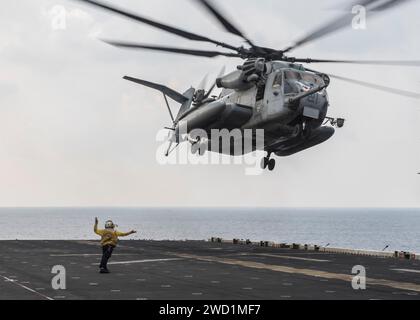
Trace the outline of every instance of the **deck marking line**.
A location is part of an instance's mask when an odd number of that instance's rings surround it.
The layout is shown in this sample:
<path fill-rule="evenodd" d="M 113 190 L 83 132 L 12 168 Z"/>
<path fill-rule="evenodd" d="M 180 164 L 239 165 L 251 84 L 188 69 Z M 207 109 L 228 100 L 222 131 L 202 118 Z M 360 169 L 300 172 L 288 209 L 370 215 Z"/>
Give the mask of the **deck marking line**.
<path fill-rule="evenodd" d="M 102 256 L 102 254 L 51 254 L 48 256 L 53 257 L 81 257 L 98 256 Z M 113 256 L 127 256 L 138 255 L 134 253 L 132 254 L 113 254 Z"/>
<path fill-rule="evenodd" d="M 139 260 L 125 261 L 121 261 L 109 262 L 108 265 L 113 265 L 130 264 L 140 263 L 157 262 L 176 261 L 182 260 L 184 259 L 178 258 L 167 258 L 165 259 L 149 259 Z M 97 263 L 93 264 L 96 265 L 96 264 Z"/>
<path fill-rule="evenodd" d="M 1 277 L 6 281 L 10 283 L 12 283 L 26 290 L 36 294 L 44 298 L 45 299 L 50 300 L 54 300 L 54 299 L 39 292 L 22 284 L 15 280 L 4 276 L 0 276 Z"/>
<path fill-rule="evenodd" d="M 246 254 L 241 254 L 239 255 L 246 256 L 259 256 L 268 257 L 281 258 L 295 260 L 299 260 L 317 262 L 330 262 L 330 260 L 317 259 L 307 258 L 298 257 L 292 256 L 283 255 L 267 254 L 250 254 L 244 253 Z"/>
<path fill-rule="evenodd" d="M 272 265 L 263 263 L 248 261 L 224 258 L 208 256 L 203 256 L 187 254 L 172 253 L 173 255 L 187 259 L 192 259 L 204 261 L 218 262 L 219 263 L 257 269 L 262 269 L 292 274 L 299 274 L 314 277 L 329 279 L 333 279 L 345 281 L 351 283 L 354 275 L 348 274 L 342 274 L 310 269 L 296 268 L 278 265 Z M 366 281 L 368 285 L 375 285 L 389 287 L 404 290 L 420 292 L 420 285 L 411 283 L 388 280 L 383 279 L 367 278 Z"/>
<path fill-rule="evenodd" d="M 404 272 L 416 273 L 420 273 L 420 270 L 410 269 L 392 269 L 390 270 Z"/>

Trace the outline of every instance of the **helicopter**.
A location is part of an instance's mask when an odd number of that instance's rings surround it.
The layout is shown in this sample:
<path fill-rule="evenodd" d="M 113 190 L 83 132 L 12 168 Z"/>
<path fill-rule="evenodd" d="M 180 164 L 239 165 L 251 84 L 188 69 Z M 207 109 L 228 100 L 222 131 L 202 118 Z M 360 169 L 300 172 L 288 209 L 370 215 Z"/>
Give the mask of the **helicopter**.
<path fill-rule="evenodd" d="M 167 157 L 180 143 L 189 142 L 193 153 L 201 155 L 208 151 L 235 156 L 242 156 L 257 150 L 257 129 L 263 130 L 264 142 L 261 148 L 268 154 L 261 161 L 261 169 L 275 170 L 276 162 L 272 155 L 283 157 L 290 156 L 326 142 L 335 134 L 337 128 L 342 128 L 345 124 L 345 119 L 328 117 L 330 103 L 327 91 L 332 78 L 371 88 L 418 99 L 420 94 L 321 72 L 304 66 L 313 63 L 334 63 L 394 66 L 420 66 L 420 61 L 402 61 L 344 60 L 301 58 L 292 57 L 288 54 L 297 48 L 351 25 L 351 16 L 342 15 L 301 38 L 292 45 L 281 50 L 259 46 L 252 41 L 209 0 L 195 0 L 223 26 L 226 31 L 243 39 L 247 45 L 238 47 L 159 22 L 105 3 L 94 0 L 76 0 L 192 41 L 210 43 L 226 50 L 220 51 L 189 49 L 129 42 L 102 40 L 109 44 L 120 48 L 149 50 L 210 58 L 222 56 L 244 60 L 237 69 L 227 74 L 222 71 L 209 90 L 191 88 L 181 93 L 164 85 L 125 75 L 125 80 L 162 92 L 172 122 L 168 137 L 169 145 L 165 154 Z M 250 136 L 251 143 L 246 144 L 243 137 L 239 138 L 228 148 L 213 148 L 211 141 L 214 130 L 252 130 L 256 132 Z M 359 0 L 356 4 L 365 6 L 371 15 L 376 15 L 398 6 L 411 0 Z M 180 105 L 178 113 L 174 116 L 168 101 L 168 97 Z M 192 137 L 191 133 L 199 128 L 206 133 L 205 137 Z M 221 89 L 220 95 L 211 95 L 216 87 Z"/>

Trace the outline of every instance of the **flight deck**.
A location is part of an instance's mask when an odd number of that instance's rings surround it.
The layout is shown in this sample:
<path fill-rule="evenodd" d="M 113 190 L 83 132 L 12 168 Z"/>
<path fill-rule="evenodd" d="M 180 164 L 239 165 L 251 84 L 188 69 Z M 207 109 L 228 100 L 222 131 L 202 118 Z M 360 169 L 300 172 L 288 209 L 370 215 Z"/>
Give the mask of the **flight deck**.
<path fill-rule="evenodd" d="M 93 299 L 120 300 L 242 300 L 351 299 L 420 299 L 420 261 L 415 259 L 404 259 L 336 253 L 288 248 L 280 248 L 205 241 L 136 241 L 120 241 L 109 263 L 110 274 L 98 274 L 98 266 L 101 256 L 101 250 L 98 241 L 0 241 L 0 299 L 49 300 L 89 300 Z M 358 265 L 366 269 L 366 290 L 355 290 L 352 286 L 352 268 Z M 64 266 L 66 290 L 54 290 L 52 284 L 54 266 Z"/>

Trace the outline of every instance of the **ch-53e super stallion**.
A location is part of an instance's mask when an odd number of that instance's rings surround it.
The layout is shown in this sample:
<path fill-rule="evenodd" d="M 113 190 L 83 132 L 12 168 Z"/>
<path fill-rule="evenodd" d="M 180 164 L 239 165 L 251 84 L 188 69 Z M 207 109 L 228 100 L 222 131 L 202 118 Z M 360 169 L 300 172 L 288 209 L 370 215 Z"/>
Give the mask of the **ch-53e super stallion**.
<path fill-rule="evenodd" d="M 101 2 L 90 0 L 78 0 L 110 12 L 193 41 L 211 43 L 230 51 L 212 51 L 169 47 L 117 41 L 105 41 L 112 45 L 124 48 L 151 50 L 211 58 L 221 56 L 245 60 L 235 70 L 225 75 L 221 74 L 209 90 L 190 88 L 182 94 L 163 85 L 128 76 L 124 79 L 155 89 L 163 93 L 172 121 L 170 131 L 167 155 L 182 142 L 189 141 L 192 152 L 202 154 L 207 150 L 235 156 L 253 152 L 257 147 L 257 134 L 250 135 L 251 143 L 243 141 L 236 141 L 228 148 L 222 148 L 212 149 L 212 130 L 217 129 L 238 130 L 242 131 L 264 129 L 264 143 L 262 147 L 267 154 L 262 160 L 261 165 L 263 169 L 274 170 L 276 163 L 273 154 L 280 156 L 289 156 L 320 144 L 331 138 L 335 132 L 334 127 L 344 127 L 345 119 L 327 117 L 330 104 L 327 92 L 331 77 L 340 80 L 414 98 L 420 98 L 420 94 L 333 75 L 306 68 L 303 64 L 318 63 L 332 63 L 415 66 L 420 66 L 420 61 L 365 61 L 298 58 L 286 55 L 296 48 L 339 30 L 352 23 L 348 15 L 344 15 L 301 38 L 293 45 L 281 50 L 258 46 L 252 41 L 221 13 L 210 0 L 195 0 L 217 19 L 227 31 L 245 40 L 247 45 L 238 47 L 161 23 Z M 376 15 L 409 1 L 405 0 L 359 0 L 358 4 L 364 5 L 371 15 Z M 167 96 L 181 105 L 178 114 L 174 116 L 168 103 Z M 197 128 L 206 132 L 206 138 L 188 136 Z M 218 97 L 211 94 L 216 86 L 223 89 Z M 181 128 L 186 128 L 186 139 L 181 133 Z M 351 11 L 351 6 L 345 10 Z M 243 147 L 237 149 L 238 144 Z"/>

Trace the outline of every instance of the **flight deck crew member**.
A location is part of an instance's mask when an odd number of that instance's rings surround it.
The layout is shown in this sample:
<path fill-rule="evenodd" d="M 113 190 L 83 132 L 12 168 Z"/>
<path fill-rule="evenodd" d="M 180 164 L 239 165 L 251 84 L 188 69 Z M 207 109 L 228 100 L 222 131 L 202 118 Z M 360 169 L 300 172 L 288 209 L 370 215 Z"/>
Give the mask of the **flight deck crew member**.
<path fill-rule="evenodd" d="M 98 218 L 95 218 L 94 231 L 97 235 L 101 236 L 101 240 L 102 252 L 103 252 L 101 262 L 99 267 L 100 269 L 100 273 L 109 273 L 107 266 L 108 261 L 110 258 L 118 242 L 118 237 L 124 237 L 135 233 L 137 232 L 133 230 L 127 233 L 120 232 L 116 230 L 114 223 L 110 220 L 106 221 L 105 225 L 105 229 L 98 229 Z"/>

